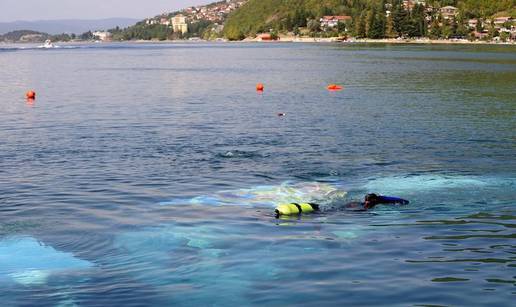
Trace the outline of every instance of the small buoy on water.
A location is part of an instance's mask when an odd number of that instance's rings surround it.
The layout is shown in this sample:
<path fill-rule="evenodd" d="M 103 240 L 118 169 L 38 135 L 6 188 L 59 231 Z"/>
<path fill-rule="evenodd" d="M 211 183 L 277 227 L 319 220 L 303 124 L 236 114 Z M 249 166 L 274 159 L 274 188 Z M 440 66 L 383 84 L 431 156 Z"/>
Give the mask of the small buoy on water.
<path fill-rule="evenodd" d="M 36 98 L 36 94 L 35 91 L 31 90 L 29 90 L 26 94 L 26 98 L 29 99 L 33 100 L 34 99 Z"/>
<path fill-rule="evenodd" d="M 327 89 L 331 91 L 338 91 L 343 89 L 343 87 L 339 85 L 333 84 L 331 84 L 327 86 Z"/>
<path fill-rule="evenodd" d="M 265 91 L 264 90 L 264 85 L 262 83 L 258 83 L 256 86 L 256 91 L 261 92 Z"/>
<path fill-rule="evenodd" d="M 277 115 L 280 117 L 282 117 L 286 115 L 286 113 L 278 113 Z"/>

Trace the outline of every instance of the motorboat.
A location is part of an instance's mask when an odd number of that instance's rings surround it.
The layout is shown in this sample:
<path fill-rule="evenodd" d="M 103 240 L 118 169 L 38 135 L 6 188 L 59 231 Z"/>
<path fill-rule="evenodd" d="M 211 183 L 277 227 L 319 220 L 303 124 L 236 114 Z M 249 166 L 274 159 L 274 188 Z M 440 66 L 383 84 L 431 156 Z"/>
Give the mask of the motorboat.
<path fill-rule="evenodd" d="M 43 45 L 38 46 L 38 48 L 42 48 L 46 49 L 57 48 L 51 41 L 52 40 L 47 39 L 44 43 Z"/>

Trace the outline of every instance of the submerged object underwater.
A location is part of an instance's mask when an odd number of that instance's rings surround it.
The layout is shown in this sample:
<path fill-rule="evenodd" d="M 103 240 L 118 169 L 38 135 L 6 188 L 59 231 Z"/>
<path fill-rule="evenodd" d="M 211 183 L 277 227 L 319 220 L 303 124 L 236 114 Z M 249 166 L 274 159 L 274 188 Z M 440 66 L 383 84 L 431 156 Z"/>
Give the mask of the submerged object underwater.
<path fill-rule="evenodd" d="M 92 263 L 75 257 L 70 253 L 59 251 L 50 246 L 44 244 L 31 237 L 12 237 L 0 241 L 0 284 L 6 281 L 13 281 L 22 285 L 38 285 L 45 284 L 48 278 L 53 274 L 60 274 L 68 272 L 87 269 L 93 267 Z"/>
<path fill-rule="evenodd" d="M 275 208 L 277 204 L 302 203 L 310 202 L 317 203 L 323 203 L 343 200 L 348 193 L 340 189 L 338 185 L 334 184 L 314 182 L 295 182 L 287 181 L 277 185 L 269 185 L 257 186 L 245 189 L 229 190 L 216 192 L 210 195 L 206 195 L 189 198 L 179 198 L 169 201 L 159 203 L 162 205 L 196 204 L 218 206 L 219 205 L 234 205 L 260 207 L 271 207 Z"/>

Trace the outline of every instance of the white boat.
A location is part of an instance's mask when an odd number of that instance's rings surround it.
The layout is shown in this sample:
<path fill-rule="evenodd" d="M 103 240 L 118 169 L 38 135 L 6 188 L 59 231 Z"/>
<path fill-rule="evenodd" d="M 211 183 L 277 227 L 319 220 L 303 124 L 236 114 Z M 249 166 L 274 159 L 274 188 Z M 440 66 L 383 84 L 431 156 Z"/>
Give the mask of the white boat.
<path fill-rule="evenodd" d="M 38 48 L 42 48 L 47 49 L 56 48 L 58 47 L 54 45 L 51 41 L 52 40 L 46 40 L 43 45 L 38 46 Z"/>

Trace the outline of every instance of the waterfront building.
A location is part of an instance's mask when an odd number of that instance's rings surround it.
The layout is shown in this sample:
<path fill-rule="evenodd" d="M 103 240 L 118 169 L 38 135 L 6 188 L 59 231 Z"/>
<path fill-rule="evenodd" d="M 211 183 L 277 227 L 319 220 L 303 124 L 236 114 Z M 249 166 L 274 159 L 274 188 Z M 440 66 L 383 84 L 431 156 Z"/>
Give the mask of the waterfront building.
<path fill-rule="evenodd" d="M 107 41 L 111 40 L 112 36 L 112 35 L 110 32 L 106 31 L 96 31 L 92 33 L 93 37 L 101 41 Z"/>
<path fill-rule="evenodd" d="M 477 20 L 479 19 L 469 19 L 468 22 L 468 27 L 472 29 L 476 29 L 477 26 L 479 21 Z"/>
<path fill-rule="evenodd" d="M 326 27 L 331 28 L 336 27 L 339 23 L 353 20 L 351 16 L 323 16 L 320 20 L 321 27 Z"/>
<path fill-rule="evenodd" d="M 173 31 L 176 32 L 181 32 L 182 34 L 186 34 L 184 33 L 188 32 L 188 26 L 186 21 L 186 17 L 180 14 L 175 16 L 171 19 L 172 23 Z"/>
<path fill-rule="evenodd" d="M 441 13 L 441 14 L 445 20 L 453 20 L 457 14 L 458 13 L 458 9 L 456 7 L 450 6 L 445 6 L 440 9 Z"/>
<path fill-rule="evenodd" d="M 164 17 L 163 16 L 160 20 L 160 24 L 162 25 L 169 26 L 170 24 L 170 20 L 168 18 Z"/>
<path fill-rule="evenodd" d="M 416 5 L 421 5 L 425 6 L 426 5 L 426 1 L 420 0 L 404 0 L 402 3 L 405 10 L 412 11 Z"/>
<path fill-rule="evenodd" d="M 267 33 L 261 33 L 263 34 L 258 34 L 257 36 L 257 40 L 260 41 L 270 41 L 274 40 L 274 39 L 271 34 Z"/>
<path fill-rule="evenodd" d="M 497 30 L 504 29 L 510 30 L 511 26 L 512 26 L 513 20 L 511 17 L 498 17 L 493 20 L 494 26 Z M 509 25 L 507 28 L 504 26 Z"/>

